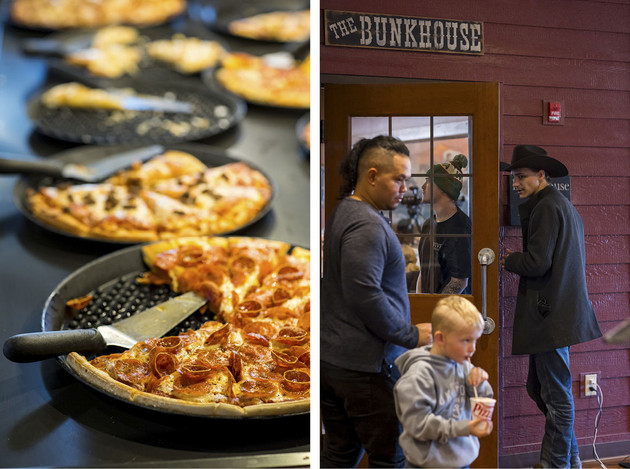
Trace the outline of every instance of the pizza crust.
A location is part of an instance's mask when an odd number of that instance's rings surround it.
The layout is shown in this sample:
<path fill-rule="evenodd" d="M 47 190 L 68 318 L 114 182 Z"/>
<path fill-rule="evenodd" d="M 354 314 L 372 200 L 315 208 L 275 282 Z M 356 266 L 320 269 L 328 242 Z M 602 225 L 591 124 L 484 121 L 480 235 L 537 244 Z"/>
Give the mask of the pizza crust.
<path fill-rule="evenodd" d="M 275 403 L 257 404 L 244 407 L 223 403 L 207 403 L 203 404 L 155 395 L 137 390 L 113 379 L 106 373 L 90 364 L 88 360 L 76 352 L 72 353 L 65 357 L 65 362 L 72 371 L 81 379 L 91 385 L 121 400 L 144 407 L 167 412 L 188 415 L 206 417 L 235 418 L 243 418 L 277 416 L 286 416 L 310 412 L 310 398 L 305 399 Z"/>

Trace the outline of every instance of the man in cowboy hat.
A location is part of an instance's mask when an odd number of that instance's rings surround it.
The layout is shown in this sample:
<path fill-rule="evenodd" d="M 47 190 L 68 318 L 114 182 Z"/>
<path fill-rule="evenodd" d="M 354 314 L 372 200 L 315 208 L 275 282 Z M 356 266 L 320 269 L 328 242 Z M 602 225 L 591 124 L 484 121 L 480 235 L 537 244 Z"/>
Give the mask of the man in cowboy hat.
<path fill-rule="evenodd" d="M 507 249 L 500 262 L 507 270 L 520 275 L 514 323 L 512 354 L 529 354 L 529 370 L 527 380 L 527 392 L 546 417 L 545 430 L 541 450 L 541 467 L 581 467 L 577 442 L 573 428 L 574 418 L 574 405 L 572 393 L 572 381 L 569 363 L 569 346 L 600 338 L 601 332 L 587 290 L 585 275 L 585 252 L 583 223 L 575 207 L 549 183 L 549 177 L 562 177 L 568 174 L 567 168 L 558 160 L 549 156 L 543 148 L 531 145 L 519 145 L 514 148 L 510 165 L 501 164 L 501 169 L 513 173 L 513 187 L 522 199 L 527 199 L 519 208 L 522 230 L 523 252 L 513 252 Z"/>

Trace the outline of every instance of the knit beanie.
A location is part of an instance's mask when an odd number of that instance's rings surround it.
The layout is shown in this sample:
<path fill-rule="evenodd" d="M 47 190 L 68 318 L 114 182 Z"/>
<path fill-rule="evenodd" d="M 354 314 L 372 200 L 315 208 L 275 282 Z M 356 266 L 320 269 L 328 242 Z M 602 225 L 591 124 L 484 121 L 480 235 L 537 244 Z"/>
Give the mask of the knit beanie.
<path fill-rule="evenodd" d="M 434 183 L 451 198 L 456 201 L 459 197 L 460 192 L 462 188 L 462 169 L 467 167 L 468 162 L 466 156 L 462 154 L 459 154 L 454 157 L 452 161 L 435 165 L 426 173 L 427 175 L 434 174 Z"/>

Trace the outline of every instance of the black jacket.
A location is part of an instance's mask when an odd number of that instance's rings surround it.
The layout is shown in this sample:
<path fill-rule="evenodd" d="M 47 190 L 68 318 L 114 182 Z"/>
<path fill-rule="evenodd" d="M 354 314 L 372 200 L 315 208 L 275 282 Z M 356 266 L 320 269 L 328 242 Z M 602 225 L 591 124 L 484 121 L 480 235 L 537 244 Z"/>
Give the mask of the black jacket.
<path fill-rule="evenodd" d="M 512 354 L 535 354 L 600 338 L 602 334 L 588 295 L 585 274 L 585 252 L 583 223 L 577 211 L 567 198 L 550 185 L 532 196 L 519 207 L 523 237 L 523 252 L 510 254 L 505 261 L 505 269 L 520 275 L 514 323 Z"/>

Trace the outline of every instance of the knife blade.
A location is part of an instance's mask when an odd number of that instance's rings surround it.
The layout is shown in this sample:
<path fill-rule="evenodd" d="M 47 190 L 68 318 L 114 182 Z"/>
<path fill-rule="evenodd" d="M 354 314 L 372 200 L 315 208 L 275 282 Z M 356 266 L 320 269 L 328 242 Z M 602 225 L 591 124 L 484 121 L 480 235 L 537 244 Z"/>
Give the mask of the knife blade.
<path fill-rule="evenodd" d="M 77 51 L 89 48 L 92 44 L 97 30 L 77 30 L 67 34 L 57 34 L 49 37 L 39 38 L 31 38 L 25 39 L 22 43 L 22 51 L 27 54 L 36 54 L 62 57 Z"/>
<path fill-rule="evenodd" d="M 19 334 L 11 337 L 4 342 L 3 352 L 6 358 L 12 361 L 21 363 L 32 362 L 67 354 L 71 352 L 77 352 L 86 355 L 99 353 L 108 346 L 116 346 L 124 348 L 129 348 L 139 342 L 155 337 L 161 337 L 187 317 L 206 303 L 207 299 L 191 291 L 173 298 L 108 326 L 101 326 L 92 329 L 66 330 Z"/>
<path fill-rule="evenodd" d="M 79 181 L 91 183 L 100 181 L 117 172 L 128 167 L 133 163 L 137 161 L 143 162 L 164 152 L 164 147 L 160 145 L 154 145 L 133 149 L 108 156 L 88 165 L 78 164 L 67 164 L 57 161 L 32 161 L 0 158 L 0 174 L 35 174 L 74 179 Z"/>

